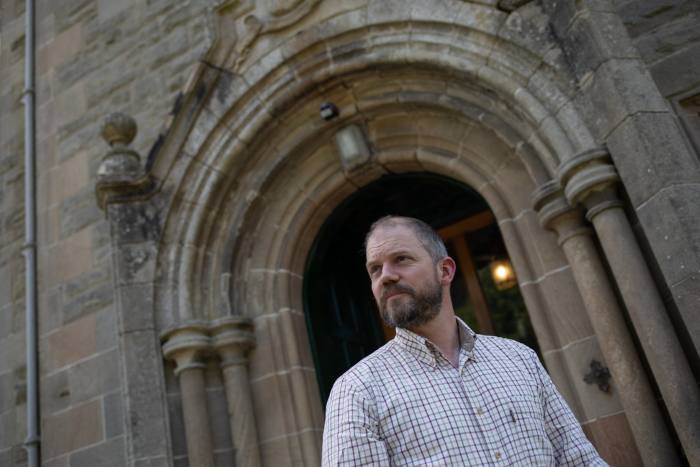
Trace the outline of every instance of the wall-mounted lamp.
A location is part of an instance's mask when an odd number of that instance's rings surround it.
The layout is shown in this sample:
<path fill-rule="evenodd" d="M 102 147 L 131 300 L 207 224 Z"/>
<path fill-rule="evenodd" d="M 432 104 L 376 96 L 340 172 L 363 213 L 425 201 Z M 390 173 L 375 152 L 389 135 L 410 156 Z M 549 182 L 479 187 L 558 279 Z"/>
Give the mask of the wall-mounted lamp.
<path fill-rule="evenodd" d="M 493 280 L 498 290 L 504 290 L 512 287 L 517 284 L 517 279 L 511 263 L 507 258 L 502 260 L 493 260 L 490 264 L 490 269 Z"/>

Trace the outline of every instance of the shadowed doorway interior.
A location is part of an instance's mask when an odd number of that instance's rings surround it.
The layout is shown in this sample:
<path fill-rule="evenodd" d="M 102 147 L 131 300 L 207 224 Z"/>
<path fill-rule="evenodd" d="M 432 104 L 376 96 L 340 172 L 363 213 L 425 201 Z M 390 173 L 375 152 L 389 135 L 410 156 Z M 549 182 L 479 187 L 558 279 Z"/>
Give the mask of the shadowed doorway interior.
<path fill-rule="evenodd" d="M 383 325 L 372 296 L 369 279 L 364 266 L 364 237 L 372 222 L 386 214 L 404 215 L 422 219 L 436 229 L 446 243 L 450 255 L 457 263 L 457 274 L 453 282 L 451 292 L 456 313 L 476 332 L 514 338 L 537 350 L 537 343 L 521 296 L 515 280 L 497 223 L 483 198 L 469 187 L 448 178 L 426 173 L 399 174 L 387 175 L 359 190 L 338 206 L 324 224 L 315 241 L 307 262 L 304 284 L 304 299 L 306 319 L 322 400 L 324 404 L 336 379 L 354 364 L 393 337 L 393 330 Z"/>

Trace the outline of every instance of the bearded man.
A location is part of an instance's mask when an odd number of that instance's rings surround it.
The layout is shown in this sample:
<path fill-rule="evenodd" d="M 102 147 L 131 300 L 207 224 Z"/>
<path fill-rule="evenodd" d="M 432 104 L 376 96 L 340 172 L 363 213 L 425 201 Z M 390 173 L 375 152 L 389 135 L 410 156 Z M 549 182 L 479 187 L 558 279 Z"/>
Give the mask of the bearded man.
<path fill-rule="evenodd" d="M 449 291 L 456 269 L 455 261 L 448 256 L 443 242 L 432 228 L 417 218 L 386 216 L 372 225 L 365 241 L 366 265 L 371 281 L 372 290 L 383 320 L 397 329 L 395 338 L 353 367 L 335 382 L 327 404 L 322 456 L 324 466 L 485 465 L 551 466 L 556 465 L 607 465 L 586 438 L 576 420 L 532 350 L 512 340 L 476 334 L 455 316 Z"/>

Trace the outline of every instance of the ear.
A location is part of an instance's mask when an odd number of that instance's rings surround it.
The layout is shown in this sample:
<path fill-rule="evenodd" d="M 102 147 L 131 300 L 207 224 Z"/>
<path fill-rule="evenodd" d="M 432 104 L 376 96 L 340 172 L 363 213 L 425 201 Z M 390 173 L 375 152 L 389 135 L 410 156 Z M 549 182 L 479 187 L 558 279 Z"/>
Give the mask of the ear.
<path fill-rule="evenodd" d="M 451 257 L 447 256 L 438 262 L 438 268 L 439 280 L 442 286 L 449 286 L 453 279 L 456 272 L 456 263 Z"/>

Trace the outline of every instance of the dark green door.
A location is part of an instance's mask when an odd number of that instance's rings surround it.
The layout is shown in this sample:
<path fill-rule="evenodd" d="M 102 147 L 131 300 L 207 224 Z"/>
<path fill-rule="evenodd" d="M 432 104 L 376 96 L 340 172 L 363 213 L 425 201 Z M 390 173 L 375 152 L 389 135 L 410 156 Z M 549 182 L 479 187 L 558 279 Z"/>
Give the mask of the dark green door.
<path fill-rule="evenodd" d="M 326 241 L 318 242 L 311 255 L 316 259 L 309 265 L 305 279 L 307 322 L 312 331 L 312 339 L 322 399 L 325 403 L 335 379 L 357 362 L 385 343 L 373 300 L 369 282 L 364 265 L 364 256 L 358 248 L 362 243 L 363 233 L 355 230 L 350 227 L 336 231 L 334 222 L 323 228 L 333 228 L 335 234 L 325 237 Z"/>

